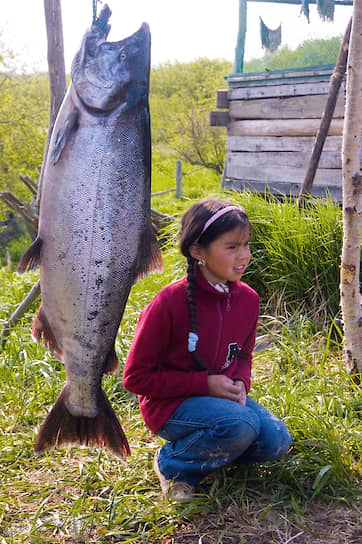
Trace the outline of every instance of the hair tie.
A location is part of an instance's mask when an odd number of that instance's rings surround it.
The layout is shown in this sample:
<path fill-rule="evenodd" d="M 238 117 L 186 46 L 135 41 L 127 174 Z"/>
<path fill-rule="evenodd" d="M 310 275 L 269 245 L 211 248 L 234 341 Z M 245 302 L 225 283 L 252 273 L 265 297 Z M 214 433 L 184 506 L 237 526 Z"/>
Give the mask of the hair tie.
<path fill-rule="evenodd" d="M 188 350 L 189 352 L 193 352 L 196 351 L 196 345 L 198 340 L 198 336 L 197 334 L 193 332 L 189 332 L 188 339 Z"/>
<path fill-rule="evenodd" d="M 245 213 L 245 209 L 244 208 L 240 206 L 231 205 L 220 209 L 220 210 L 214 213 L 206 222 L 200 235 L 200 236 L 206 231 L 209 226 L 213 223 L 220 217 L 226 213 L 230 211 L 237 210 L 243 213 Z"/>

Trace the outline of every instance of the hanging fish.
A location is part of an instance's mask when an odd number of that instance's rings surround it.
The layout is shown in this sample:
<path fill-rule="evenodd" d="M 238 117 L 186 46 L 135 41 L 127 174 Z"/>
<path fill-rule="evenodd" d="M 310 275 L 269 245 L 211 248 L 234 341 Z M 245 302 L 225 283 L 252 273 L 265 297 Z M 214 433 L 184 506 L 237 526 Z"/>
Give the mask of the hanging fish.
<path fill-rule="evenodd" d="M 19 272 L 39 264 L 42 303 L 33 326 L 33 335 L 37 341 L 41 340 L 65 363 L 66 383 L 40 430 L 35 443 L 35 452 L 39 453 L 64 443 L 77 443 L 96 446 L 105 446 L 120 456 L 129 454 L 129 446 L 121 426 L 101 386 L 103 373 L 115 373 L 119 365 L 114 346 L 117 333 L 131 287 L 140 278 L 151 271 L 162 269 L 162 259 L 151 223 L 150 194 L 151 159 L 150 121 L 148 100 L 150 63 L 150 30 L 145 22 L 135 34 L 117 42 L 108 42 L 110 9 L 105 5 L 98 18 L 84 37 L 71 69 L 72 81 L 56 120 L 45 166 L 39 218 L 38 236 L 19 262 Z"/>

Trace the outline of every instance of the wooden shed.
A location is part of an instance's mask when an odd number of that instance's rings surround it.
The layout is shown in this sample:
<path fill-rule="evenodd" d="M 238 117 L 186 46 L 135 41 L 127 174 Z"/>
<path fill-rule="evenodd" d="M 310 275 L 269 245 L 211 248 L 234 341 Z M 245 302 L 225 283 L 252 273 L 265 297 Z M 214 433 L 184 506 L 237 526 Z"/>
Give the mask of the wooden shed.
<path fill-rule="evenodd" d="M 334 65 L 323 66 L 268 72 L 230 75 L 228 79 L 229 89 L 217 91 L 217 107 L 221 111 L 211 112 L 210 121 L 211 126 L 225 126 L 227 130 L 226 143 L 227 155 L 223 178 L 224 188 L 239 190 L 248 189 L 263 193 L 267 187 L 274 194 L 287 194 L 298 195 L 306 170 L 327 98 L 330 79 Z M 315 196 L 323 196 L 328 192 L 334 199 L 342 200 L 341 177 L 341 152 L 344 108 L 345 82 L 342 82 L 334 114 L 311 192 Z"/>
<path fill-rule="evenodd" d="M 273 194 L 299 195 L 305 176 L 325 106 L 334 65 L 315 66 L 257 73 L 243 73 L 245 40 L 248 2 L 261 0 L 239 0 L 239 26 L 233 71 L 227 78 L 229 88 L 217 92 L 217 110 L 210 113 L 210 126 L 225 126 L 227 131 L 226 142 L 227 155 L 223 176 L 223 186 L 228 189 L 264 192 L 266 188 Z M 342 181 L 341 152 L 344 115 L 345 79 L 341 86 L 333 117 L 310 193 L 314 196 L 324 196 L 328 193 L 337 200 L 342 200 Z M 318 0 L 302 1 L 302 10 L 309 20 L 309 4 L 317 3 L 319 15 L 325 20 L 334 20 L 334 5 L 352 6 L 352 0 L 331 0 L 324 4 Z M 292 4 L 301 5 L 301 0 L 262 0 L 278 4 Z M 267 29 L 277 40 L 274 49 L 281 40 L 280 28 L 273 31 Z"/>

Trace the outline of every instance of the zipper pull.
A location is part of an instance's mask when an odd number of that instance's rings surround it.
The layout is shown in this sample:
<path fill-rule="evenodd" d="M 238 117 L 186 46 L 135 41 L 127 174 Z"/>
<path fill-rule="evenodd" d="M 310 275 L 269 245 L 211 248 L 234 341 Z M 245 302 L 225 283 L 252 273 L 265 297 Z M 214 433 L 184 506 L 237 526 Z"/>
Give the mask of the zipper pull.
<path fill-rule="evenodd" d="M 231 295 L 229 292 L 227 295 L 227 298 L 226 311 L 230 311 L 231 309 Z"/>

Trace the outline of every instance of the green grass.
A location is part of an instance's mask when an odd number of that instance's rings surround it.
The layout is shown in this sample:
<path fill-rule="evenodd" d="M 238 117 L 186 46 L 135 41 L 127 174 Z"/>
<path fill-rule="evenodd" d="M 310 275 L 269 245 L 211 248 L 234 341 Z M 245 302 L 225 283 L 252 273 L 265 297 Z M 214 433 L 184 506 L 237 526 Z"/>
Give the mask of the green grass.
<path fill-rule="evenodd" d="M 254 226 L 252 245 L 253 260 L 245 279 L 259 291 L 262 301 L 262 312 L 258 334 L 268 336 L 271 347 L 256 354 L 254 359 L 252 397 L 284 419 L 294 438 L 292 449 L 282 461 L 263 465 L 226 468 L 209 477 L 199 487 L 197 497 L 181 506 L 161 499 L 157 478 L 152 470 L 152 459 L 161 441 L 147 431 L 140 415 L 136 398 L 123 390 L 121 375 L 103 377 L 104 388 L 125 430 L 133 455 L 126 461 L 118 460 L 107 452 L 75 447 L 54 450 L 41 457 L 34 457 L 33 446 L 38 428 L 60 392 L 65 376 L 63 367 L 43 346 L 34 344 L 30 336 L 31 325 L 38 303 L 34 303 L 22 320 L 11 332 L 0 360 L 0 542 L 8 544 L 33 543 L 93 543 L 160 542 L 175 531 L 203 519 L 216 519 L 220 527 L 213 542 L 232 542 L 222 536 L 227 516 L 236 507 L 255 528 L 275 510 L 282 512 L 285 518 L 306 522 L 310 503 L 345 505 L 358 509 L 361 496 L 361 388 L 341 364 L 341 347 L 336 339 L 331 317 L 338 311 L 338 271 L 340 248 L 340 210 L 330 202 L 323 204 L 314 201 L 300 215 L 293 201 L 281 202 L 248 194 L 219 195 L 218 180 L 199 170 L 185 169 L 183 199 L 177 201 L 173 193 L 152 198 L 152 207 L 178 218 L 186 207 L 205 194 L 226 197 L 244 204 Z M 177 222 L 169 226 L 168 243 L 164 248 L 165 273 L 147 277 L 132 288 L 115 348 L 123 364 L 140 310 L 167 283 L 183 274 L 185 267 L 176 245 Z M 24 297 L 38 276 L 37 271 L 20 277 L 4 266 L 0 271 L 0 321 L 6 319 Z M 163 178 L 153 191 L 173 186 L 174 163 L 164 165 Z"/>
<path fill-rule="evenodd" d="M 290 452 L 282 461 L 263 466 L 230 467 L 207 479 L 199 488 L 197 498 L 184 505 L 175 505 L 161 499 L 157 480 L 151 469 L 152 458 L 161 441 L 145 429 L 134 397 L 123 390 L 120 376 L 104 378 L 104 387 L 124 427 L 132 449 L 132 457 L 126 461 L 119 461 L 106 452 L 74 447 L 52 451 L 41 457 L 35 458 L 32 450 L 38 427 L 57 396 L 64 381 L 64 371 L 61 364 L 52 358 L 44 348 L 33 343 L 29 336 L 33 314 L 32 310 L 13 331 L 1 359 L 0 372 L 1 387 L 0 466 L 1 475 L 0 514 L 1 536 L 9 543 L 68 542 L 71 537 L 77 542 L 157 542 L 185 522 L 206 514 L 219 513 L 235 504 L 250 508 L 250 503 L 266 502 L 274 508 L 282 507 L 287 513 L 302 516 L 306 511 L 311 500 L 343 502 L 356 505 L 361 465 L 360 420 L 362 406 L 360 388 L 341 365 L 340 348 L 329 335 L 322 332 L 307 318 L 261 318 L 260 334 L 268 333 L 272 340 L 271 347 L 255 356 L 253 397 L 284 419 L 294 436 L 294 443 Z M 117 347 L 120 358 L 125 358 L 139 310 L 153 294 L 150 276 L 132 290 Z M 5 269 L 0 272 L 0 281 L 11 294 L 11 306 L 15 306 L 26 290 L 19 287 L 22 282 L 30 284 L 36 274 L 26 275 L 22 281 Z M 175 254 L 165 255 L 166 275 L 171 278 L 175 270 Z M 7 298 L 4 293 L 1 300 L 3 309 Z"/>

